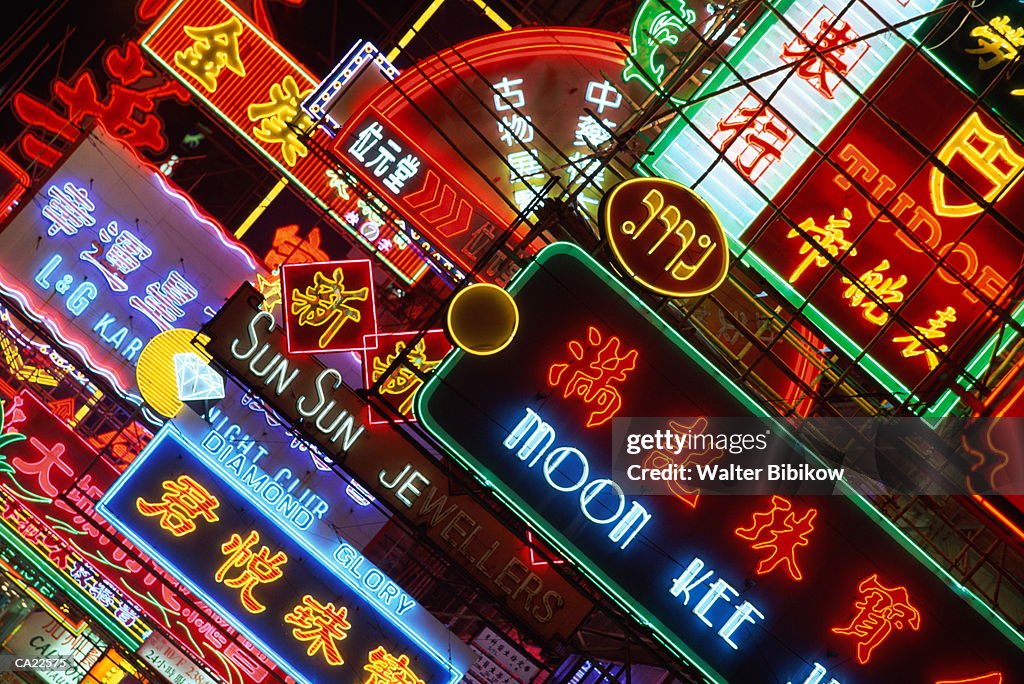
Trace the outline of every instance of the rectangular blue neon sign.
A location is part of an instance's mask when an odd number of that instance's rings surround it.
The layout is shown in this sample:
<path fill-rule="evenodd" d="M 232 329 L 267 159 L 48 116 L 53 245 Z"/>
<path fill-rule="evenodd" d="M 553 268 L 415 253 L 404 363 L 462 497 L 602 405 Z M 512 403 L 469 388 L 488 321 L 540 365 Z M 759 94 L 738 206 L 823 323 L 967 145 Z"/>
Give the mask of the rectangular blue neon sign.
<path fill-rule="evenodd" d="M 98 503 L 97 510 L 123 534 L 215 610 L 302 684 L 326 681 L 360 684 L 370 677 L 406 676 L 430 684 L 453 684 L 460 682 L 472 659 L 467 646 L 449 633 L 447 642 L 430 641 L 417 623 L 430 616 L 403 590 L 348 543 L 341 540 L 332 556 L 346 571 L 337 574 L 319 549 L 312 548 L 305 538 L 285 532 L 262 510 L 196 457 L 196 449 L 171 425 L 165 426 Z"/>

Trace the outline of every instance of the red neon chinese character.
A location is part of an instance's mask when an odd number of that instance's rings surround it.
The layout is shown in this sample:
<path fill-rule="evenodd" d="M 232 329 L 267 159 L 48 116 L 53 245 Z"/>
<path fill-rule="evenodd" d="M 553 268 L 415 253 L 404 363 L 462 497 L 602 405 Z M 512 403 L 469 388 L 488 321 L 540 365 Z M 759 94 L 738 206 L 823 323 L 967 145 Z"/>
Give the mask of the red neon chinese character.
<path fill-rule="evenodd" d="M 51 498 L 56 497 L 62 490 L 52 483 L 53 468 L 59 469 L 67 478 L 74 478 L 74 473 L 70 466 L 62 461 L 67 449 L 66 445 L 60 442 L 48 447 L 35 437 L 30 437 L 28 442 L 40 455 L 38 460 L 30 462 L 20 457 L 12 459 L 12 464 L 20 475 L 36 475 L 39 491 Z"/>
<path fill-rule="evenodd" d="M 219 521 L 218 515 L 214 512 L 219 506 L 219 500 L 209 493 L 204 487 L 187 475 L 181 475 L 175 480 L 167 480 L 162 483 L 164 492 L 159 503 L 150 503 L 139 497 L 136 502 L 136 509 L 145 516 L 160 516 L 160 527 L 179 537 L 197 530 L 196 519 L 200 517 L 211 523 Z"/>
<path fill-rule="evenodd" d="M 163 152 L 167 146 L 162 120 L 154 114 L 157 101 L 172 97 L 180 102 L 187 102 L 190 96 L 176 81 L 164 80 L 147 88 L 131 88 L 144 80 L 151 79 L 155 76 L 147 67 L 137 43 L 127 42 L 122 48 L 113 47 L 103 57 L 104 68 L 111 80 L 106 98 L 101 99 L 95 77 L 88 71 L 82 73 L 70 84 L 59 79 L 52 82 L 53 95 L 64 105 L 63 112 L 50 108 L 48 104 L 28 94 L 18 92 L 13 99 L 14 112 L 24 123 L 44 129 L 47 133 L 70 142 L 74 141 L 87 117 L 101 123 L 110 134 L 140 150 L 145 149 L 155 153 Z M 52 166 L 59 160 L 61 152 L 33 133 L 26 133 L 20 140 L 20 147 L 25 156 L 46 166 Z"/>
<path fill-rule="evenodd" d="M 268 269 L 274 270 L 285 264 L 292 263 L 313 263 L 329 261 L 329 255 L 321 249 L 321 236 L 319 228 L 313 228 L 306 239 L 298 235 L 299 228 L 297 224 L 287 225 L 276 228 L 272 243 L 272 247 L 264 259 Z"/>
<path fill-rule="evenodd" d="M 570 362 L 552 364 L 548 371 L 548 384 L 555 388 L 566 378 L 562 397 L 578 396 L 586 403 L 598 407 L 588 416 L 587 427 L 599 426 L 612 419 L 621 407 L 622 398 L 618 388 L 612 385 L 626 379 L 628 373 L 636 368 L 638 353 L 635 349 L 620 355 L 622 343 L 617 336 L 609 336 L 606 342 L 597 328 L 590 326 L 587 333 L 589 346 L 586 350 L 579 341 L 571 340 L 567 346 L 573 358 Z M 567 374 L 571 367 L 573 373 Z"/>
<path fill-rule="evenodd" d="M 283 576 L 282 566 L 289 560 L 282 550 L 271 556 L 268 546 L 261 546 L 255 554 L 251 549 L 260 539 L 258 532 L 251 530 L 244 540 L 235 532 L 221 547 L 222 554 L 227 555 L 229 559 L 224 562 L 215 575 L 216 580 L 231 588 L 240 589 L 240 597 L 244 607 L 251 613 L 262 613 L 267 608 L 253 597 L 253 589 L 259 584 L 274 582 Z M 234 568 L 242 569 L 241 573 L 230 579 L 225 579 L 228 571 Z"/>
<path fill-rule="evenodd" d="M 794 132 L 776 112 L 753 95 L 747 95 L 729 115 L 716 123 L 717 132 L 712 135 L 711 142 L 724 152 L 725 158 L 732 162 L 739 171 L 752 182 L 756 182 L 772 164 L 780 160 L 784 149 L 795 136 Z"/>
<path fill-rule="evenodd" d="M 312 656 L 322 649 L 324 657 L 328 664 L 335 666 L 343 664 L 344 660 L 336 642 L 346 638 L 351 625 L 346 619 L 348 610 L 344 605 L 336 609 L 333 603 L 321 604 L 310 595 L 304 595 L 301 604 L 295 606 L 284 618 L 285 622 L 294 626 L 293 637 L 301 642 L 308 642 L 307 655 Z"/>
<path fill-rule="evenodd" d="M 788 62 L 801 61 L 796 71 L 797 76 L 806 81 L 827 99 L 834 99 L 835 90 L 841 82 L 841 77 L 846 77 L 870 47 L 865 41 L 859 41 L 859 36 L 845 20 L 838 19 L 835 14 L 823 6 L 791 42 L 784 45 L 781 60 Z"/>
<path fill-rule="evenodd" d="M 370 678 L 366 680 L 365 684 L 424 684 L 423 680 L 416 676 L 409 666 L 409 659 L 407 655 L 401 655 L 396 657 L 380 645 L 368 654 L 368 663 L 362 668 L 371 674 Z"/>
<path fill-rule="evenodd" d="M 809 544 L 808 535 L 814 530 L 813 523 L 817 513 L 817 509 L 807 509 L 799 518 L 793 509 L 790 501 L 780 496 L 772 496 L 771 505 L 769 511 L 753 513 L 752 524 L 747 528 L 736 528 L 735 533 L 739 538 L 753 542 L 751 548 L 755 550 L 770 550 L 769 554 L 761 560 L 757 568 L 757 574 L 764 575 L 782 565 L 792 579 L 798 581 L 802 579 L 802 573 L 796 561 L 797 548 Z"/>
<path fill-rule="evenodd" d="M 862 581 L 857 587 L 862 597 L 854 604 L 858 612 L 847 627 L 835 627 L 831 631 L 837 634 L 857 637 L 857 659 L 860 664 L 867 664 L 874 650 L 888 638 L 894 630 L 900 630 L 908 627 L 915 631 L 920 627 L 920 612 L 909 603 L 909 596 L 905 587 L 887 588 L 878 581 L 877 574 L 873 574 Z"/>

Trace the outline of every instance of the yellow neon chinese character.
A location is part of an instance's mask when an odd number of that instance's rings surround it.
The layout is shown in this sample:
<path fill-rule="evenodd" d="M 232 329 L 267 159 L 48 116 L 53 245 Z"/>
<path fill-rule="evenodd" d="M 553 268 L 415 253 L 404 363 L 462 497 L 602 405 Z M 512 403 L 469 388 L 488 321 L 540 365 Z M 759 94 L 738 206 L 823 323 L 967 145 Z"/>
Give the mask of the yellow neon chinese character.
<path fill-rule="evenodd" d="M 175 536 L 182 536 L 197 530 L 196 519 L 200 517 L 211 523 L 220 520 L 215 511 L 219 506 L 219 501 L 202 486 L 187 475 L 181 475 L 175 480 L 167 480 L 162 483 L 164 492 L 159 503 L 148 502 L 139 497 L 136 502 L 136 509 L 145 516 L 160 516 L 160 526 Z"/>
<path fill-rule="evenodd" d="M 851 307 L 861 307 L 863 317 L 870 322 L 880 326 L 888 320 L 888 312 L 880 311 L 877 301 L 867 297 L 863 287 L 870 291 L 885 304 L 894 305 L 904 300 L 904 294 L 899 290 L 906 285 L 908 278 L 902 274 L 895 279 L 882 273 L 889 270 L 890 266 L 888 259 L 883 259 L 878 265 L 859 276 L 860 287 L 845 277 L 841 280 L 849 285 L 843 294 L 844 299 L 848 299 Z"/>
<path fill-rule="evenodd" d="M 272 275 L 269 279 L 258 273 L 256 275 L 257 280 L 256 287 L 259 292 L 263 295 L 263 302 L 260 308 L 265 311 L 271 314 L 275 306 L 281 304 L 282 300 L 281 281 L 279 275 Z"/>
<path fill-rule="evenodd" d="M 253 589 L 259 584 L 269 583 L 280 579 L 283 575 L 282 565 L 288 561 L 287 557 L 282 550 L 271 556 L 268 546 L 261 546 L 255 554 L 251 549 L 260 539 L 258 532 L 251 530 L 244 540 L 237 533 L 233 533 L 228 541 L 221 545 L 221 552 L 229 557 L 216 572 L 215 579 L 231 588 L 240 589 L 240 597 L 245 609 L 252 613 L 261 613 L 267 608 L 253 597 Z M 241 573 L 230 579 L 224 579 L 230 569 L 242 569 Z"/>
<path fill-rule="evenodd" d="M 1003 16 L 992 19 L 986 24 L 978 26 L 971 31 L 970 35 L 978 40 L 978 48 L 964 50 L 969 54 L 979 55 L 978 69 L 987 70 L 1001 63 L 1013 60 L 1017 56 L 1019 47 L 1024 46 L 1024 28 L 1011 26 L 1009 16 Z"/>
<path fill-rule="evenodd" d="M 918 335 L 901 336 L 892 338 L 893 342 L 906 345 L 901 354 L 906 358 L 911 358 L 924 354 L 930 371 L 936 367 L 939 361 L 938 354 L 934 349 L 925 347 L 921 337 L 928 341 L 944 338 L 946 334 L 944 329 L 948 323 L 956 322 L 956 312 L 954 307 L 950 306 L 943 310 L 936 311 L 935 318 L 928 319 L 928 326 L 915 326 Z M 938 351 L 944 353 L 948 350 L 948 345 L 937 345 Z"/>
<path fill-rule="evenodd" d="M 346 638 L 351 625 L 346 618 L 348 609 L 344 606 L 337 608 L 329 601 L 325 606 L 309 595 L 304 595 L 301 604 L 295 606 L 284 618 L 285 622 L 294 626 L 292 633 L 295 639 L 302 642 L 308 642 L 307 655 L 312 656 L 322 649 L 325 660 L 332 666 L 342 665 L 344 661 L 336 642 Z"/>
<path fill-rule="evenodd" d="M 366 680 L 365 684 L 424 684 L 423 680 L 416 675 L 409 666 L 409 659 L 407 655 L 394 656 L 383 647 L 379 646 L 369 653 L 368 662 L 363 669 L 370 673 L 370 678 Z"/>
<path fill-rule="evenodd" d="M 348 303 L 352 301 L 366 301 L 369 295 L 368 287 L 351 290 L 344 289 L 344 272 L 340 267 L 335 269 L 330 278 L 320 272 L 315 272 L 313 285 L 307 286 L 304 293 L 297 288 L 292 291 L 291 314 L 298 316 L 298 326 L 328 327 L 319 338 L 319 346 L 325 349 L 344 324 L 349 320 L 356 322 L 361 321 L 361 311 Z"/>
<path fill-rule="evenodd" d="M 312 127 L 312 121 L 300 108 L 301 100 L 311 92 L 312 88 L 300 92 L 295 79 L 289 75 L 284 77 L 281 83 L 272 85 L 269 92 L 270 101 L 248 105 L 247 114 L 250 120 L 260 124 L 251 130 L 257 139 L 270 144 L 280 144 L 282 157 L 288 166 L 294 166 L 298 157 L 305 157 L 309 151 L 298 136 L 305 133 Z"/>
<path fill-rule="evenodd" d="M 857 255 L 856 249 L 849 250 L 853 243 L 845 238 L 845 230 L 851 226 L 852 212 L 846 207 L 842 211 L 842 218 L 838 218 L 834 215 L 830 215 L 825 226 L 818 226 L 813 218 L 808 218 L 798 225 L 801 231 L 811 236 L 811 240 L 829 255 L 836 258 L 841 251 L 850 250 L 851 255 Z M 813 246 L 798 229 L 791 229 L 787 234 L 787 238 L 801 237 L 804 241 L 799 250 L 799 255 L 806 255 L 804 259 L 789 277 L 788 282 L 793 283 L 801 276 L 803 272 L 813 264 L 819 268 L 824 268 L 829 262 L 826 256 Z"/>
<path fill-rule="evenodd" d="M 416 390 L 422 382 L 422 378 L 406 365 L 402 364 L 395 369 L 381 386 L 380 390 L 381 394 L 406 395 L 399 407 L 400 412 L 404 414 L 409 412 Z M 407 362 L 423 373 L 429 372 L 440 363 L 441 359 L 433 360 L 428 360 L 426 356 L 426 340 L 422 337 L 408 354 Z M 373 359 L 373 369 L 371 377 L 371 382 L 376 382 L 381 375 L 405 348 L 405 342 L 400 341 L 395 344 L 394 352 L 383 359 L 378 357 Z"/>
<path fill-rule="evenodd" d="M 244 29 L 238 17 L 233 17 L 220 24 L 204 27 L 184 26 L 184 32 L 195 41 L 192 47 L 175 53 L 174 60 L 178 67 L 192 76 L 207 90 L 211 92 L 216 90 L 218 77 L 224 67 L 243 78 L 246 74 L 245 67 L 240 57 L 238 39 Z"/>
<path fill-rule="evenodd" d="M 937 154 L 938 159 L 948 166 L 955 156 L 960 156 L 991 183 L 992 187 L 983 196 L 984 202 L 991 203 L 1011 188 L 1019 179 L 1024 166 L 1024 158 L 1015 152 L 1006 137 L 988 129 L 982 121 L 978 113 L 974 111 Z M 933 167 L 930 174 L 930 192 L 935 213 L 941 216 L 964 217 L 983 212 L 982 207 L 973 202 L 960 205 L 952 205 L 945 196 L 945 176 L 939 168 Z"/>

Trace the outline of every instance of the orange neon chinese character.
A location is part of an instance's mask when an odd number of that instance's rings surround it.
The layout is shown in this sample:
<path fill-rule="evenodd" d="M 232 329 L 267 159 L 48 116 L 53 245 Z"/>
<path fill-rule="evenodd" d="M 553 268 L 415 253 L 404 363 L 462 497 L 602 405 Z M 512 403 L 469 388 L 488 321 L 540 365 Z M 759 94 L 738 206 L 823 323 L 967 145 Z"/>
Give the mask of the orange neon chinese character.
<path fill-rule="evenodd" d="M 329 256 L 321 247 L 321 236 L 319 227 L 313 228 L 305 239 L 299 236 L 299 227 L 296 223 L 288 226 L 281 226 L 275 230 L 271 249 L 265 257 L 264 261 L 268 269 L 274 270 L 285 264 L 296 263 L 309 263 L 324 262 L 329 260 Z"/>
<path fill-rule="evenodd" d="M 392 372 L 379 389 L 382 394 L 401 395 L 406 395 L 399 407 L 401 413 L 406 414 L 410 411 L 416 390 L 422 383 L 422 378 L 411 368 L 402 363 Z M 429 372 L 440 363 L 442 359 L 428 360 L 426 354 L 426 338 L 421 338 L 412 349 L 406 358 L 408 364 L 422 373 Z M 373 370 L 371 376 L 371 381 L 376 382 L 382 374 L 406 347 L 406 343 L 402 340 L 395 343 L 394 352 L 382 359 L 376 356 L 373 360 Z"/>
<path fill-rule="evenodd" d="M 174 62 L 181 69 L 193 77 L 208 91 L 212 92 L 216 90 L 218 77 L 225 67 L 240 77 L 246 76 L 246 71 L 239 53 L 238 37 L 243 33 L 243 25 L 236 16 L 222 23 L 205 27 L 183 26 L 184 33 L 195 41 L 191 47 L 175 53 Z"/>
<path fill-rule="evenodd" d="M 219 506 L 219 500 L 209 493 L 204 487 L 187 475 L 181 475 L 175 480 L 165 480 L 162 485 L 164 492 L 159 503 L 150 503 L 139 497 L 136 502 L 137 510 L 145 516 L 161 516 L 160 526 L 175 536 L 182 536 L 197 530 L 196 519 L 200 517 L 211 523 L 220 520 L 215 511 Z"/>
<path fill-rule="evenodd" d="M 407 655 L 394 656 L 380 645 L 368 654 L 368 662 L 363 669 L 371 674 L 364 684 L 424 684 L 423 680 L 412 671 L 409 665 L 409 659 Z"/>
<path fill-rule="evenodd" d="M 635 349 L 620 355 L 622 343 L 617 336 L 609 336 L 606 342 L 597 328 L 590 326 L 587 333 L 589 348 L 585 349 L 579 341 L 571 340 L 567 345 L 573 360 L 566 363 L 554 363 L 548 369 L 548 384 L 555 388 L 566 378 L 562 395 L 565 399 L 576 395 L 588 404 L 596 405 L 597 409 L 589 415 L 586 427 L 599 426 L 612 419 L 621 407 L 622 398 L 618 388 L 612 385 L 626 379 L 628 373 L 636 368 L 638 353 Z M 572 367 L 573 373 L 566 374 Z"/>
<path fill-rule="evenodd" d="M 822 8 L 808 24 L 800 35 L 784 46 L 781 58 L 787 62 L 801 61 L 796 71 L 797 76 L 806 81 L 826 98 L 834 99 L 835 89 L 841 82 L 841 77 L 845 77 L 868 49 L 867 42 L 858 41 L 859 36 L 845 20 L 839 19 L 829 10 Z M 827 14 L 826 18 L 818 18 L 822 12 Z M 812 28 L 817 18 L 817 26 Z"/>
<path fill-rule="evenodd" d="M 851 225 L 852 213 L 847 207 L 842 212 L 842 219 L 830 214 L 825 226 L 818 226 L 813 218 L 809 217 L 799 224 L 799 230 L 791 229 L 787 234 L 787 238 L 801 237 L 804 241 L 799 248 L 799 255 L 806 255 L 804 259 L 788 278 L 788 283 L 794 283 L 812 263 L 819 268 L 823 268 L 830 264 L 826 254 L 834 258 L 849 250 L 850 255 L 857 255 L 857 249 L 851 249 L 852 242 L 846 239 L 845 232 Z M 817 244 L 820 249 L 813 247 L 812 242 Z"/>
<path fill-rule="evenodd" d="M 346 619 L 348 610 L 345 606 L 337 608 L 329 601 L 325 606 L 309 595 L 304 595 L 300 604 L 295 606 L 284 618 L 285 622 L 294 626 L 292 633 L 295 639 L 302 642 L 308 642 L 307 655 L 313 656 L 322 649 L 325 660 L 332 666 L 342 665 L 344 660 L 336 642 L 346 638 L 351 625 Z"/>
<path fill-rule="evenodd" d="M 893 342 L 906 345 L 901 354 L 906 358 L 911 358 L 924 354 L 930 371 L 939 364 L 939 352 L 944 353 L 948 350 L 948 345 L 942 344 L 935 347 L 933 342 L 931 346 L 926 347 L 924 340 L 931 340 L 943 338 L 946 334 L 944 329 L 948 323 L 956 321 L 956 309 L 951 306 L 943 310 L 936 311 L 935 318 L 928 319 L 928 327 L 920 326 L 915 326 L 916 335 L 899 336 L 892 338 Z"/>
<path fill-rule="evenodd" d="M 899 290 L 907 284 L 908 280 L 905 275 L 900 275 L 895 279 L 882 273 L 889 269 L 890 265 L 888 259 L 883 259 L 878 265 L 862 274 L 859 278 L 859 284 L 853 283 L 849 278 L 842 278 L 842 282 L 850 284 L 843 293 L 843 299 L 848 299 L 851 307 L 863 309 L 862 314 L 865 319 L 876 325 L 881 326 L 888 320 L 889 314 L 884 311 L 880 311 L 878 301 L 867 297 L 865 289 L 871 292 L 882 302 L 891 306 L 903 301 L 905 295 Z"/>
<path fill-rule="evenodd" d="M 215 576 L 216 581 L 224 583 L 228 587 L 241 590 L 240 597 L 245 609 L 252 613 L 261 613 L 267 608 L 253 597 L 253 589 L 259 584 L 269 583 L 280 579 L 283 575 L 282 565 L 288 561 L 287 557 L 282 550 L 271 556 L 268 546 L 261 546 L 255 554 L 251 549 L 260 539 L 258 532 L 251 530 L 244 540 L 237 533 L 233 533 L 227 542 L 221 545 L 221 552 L 229 557 L 218 570 Z M 225 580 L 228 571 L 235 568 L 244 570 L 234 578 Z"/>
<path fill-rule="evenodd" d="M 347 321 L 359 322 L 362 315 L 361 311 L 348 303 L 366 301 L 369 296 L 369 287 L 364 287 L 348 291 L 344 287 L 344 271 L 338 266 L 329 278 L 322 272 L 314 273 L 314 283 L 305 288 L 305 292 L 300 292 L 298 288 L 292 291 L 291 314 L 298 316 L 298 326 L 327 327 L 319 339 L 319 347 L 324 348 L 328 347 L 331 341 Z"/>
<path fill-rule="evenodd" d="M 736 166 L 737 170 L 752 182 L 757 182 L 770 166 L 781 159 L 783 151 L 795 136 L 794 132 L 774 110 L 755 96 L 749 95 L 728 115 L 716 123 L 716 132 L 712 135 L 711 142 L 724 152 L 724 156 Z"/>
<path fill-rule="evenodd" d="M 862 581 L 858 586 L 861 597 L 854 605 L 858 612 L 847 627 L 837 627 L 830 630 L 836 634 L 857 637 L 857 659 L 860 664 L 867 664 L 874 650 L 888 638 L 894 630 L 901 630 L 908 627 L 915 631 L 920 628 L 920 612 L 909 603 L 908 593 L 905 587 L 887 588 L 878 581 L 877 574 L 873 574 Z"/>
<path fill-rule="evenodd" d="M 1003 680 L 1003 676 L 1001 672 L 993 672 L 968 678 L 955 680 L 944 680 L 936 682 L 935 684 L 1002 684 Z"/>
<path fill-rule="evenodd" d="M 767 512 L 754 512 L 750 528 L 736 528 L 735 533 L 739 538 L 753 542 L 751 548 L 755 550 L 770 550 L 769 554 L 761 560 L 757 568 L 758 575 L 767 574 L 781 565 L 793 580 L 802 580 L 802 574 L 796 559 L 797 548 L 809 544 L 808 536 L 814 529 L 813 523 L 817 513 L 816 509 L 807 509 L 799 518 L 793 509 L 790 501 L 780 496 L 772 496 L 771 507 Z"/>
<path fill-rule="evenodd" d="M 270 101 L 248 105 L 247 114 L 250 120 L 260 124 L 251 130 L 256 138 L 268 144 L 280 144 L 282 157 L 287 166 L 294 166 L 298 157 L 305 157 L 308 153 L 308 149 L 299 137 L 311 129 L 312 121 L 300 108 L 301 100 L 311 92 L 312 88 L 301 92 L 293 76 L 287 74 L 280 84 L 272 84 L 269 93 Z"/>
<path fill-rule="evenodd" d="M 1024 28 L 1011 26 L 1009 16 L 995 17 L 987 23 L 976 27 L 970 32 L 971 37 L 978 38 L 978 47 L 964 50 L 969 54 L 979 55 L 978 67 L 981 70 L 987 70 L 1005 62 L 1011 61 L 1017 57 L 1019 47 L 1024 46 Z"/>
<path fill-rule="evenodd" d="M 991 187 L 983 194 L 979 188 L 978 193 L 987 204 L 997 200 L 1012 188 L 1020 178 L 1024 169 L 1024 157 L 1016 152 L 1007 137 L 987 128 L 977 112 L 973 112 L 954 134 L 949 139 L 937 154 L 937 158 L 948 167 L 955 158 L 961 158 L 990 183 Z M 962 204 L 952 204 L 946 194 L 946 176 L 940 168 L 934 166 L 930 172 L 930 193 L 935 213 L 941 216 L 966 217 L 981 213 L 984 209 L 972 200 Z"/>

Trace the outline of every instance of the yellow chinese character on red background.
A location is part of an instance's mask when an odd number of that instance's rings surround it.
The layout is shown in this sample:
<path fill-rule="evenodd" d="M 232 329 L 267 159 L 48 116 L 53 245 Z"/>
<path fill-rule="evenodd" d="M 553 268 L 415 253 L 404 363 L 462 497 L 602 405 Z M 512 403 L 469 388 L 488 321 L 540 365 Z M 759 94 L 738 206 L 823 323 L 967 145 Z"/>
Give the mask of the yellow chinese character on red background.
<path fill-rule="evenodd" d="M 187 475 L 181 475 L 175 480 L 167 480 L 162 483 L 164 492 L 160 501 L 156 503 L 148 502 L 139 497 L 136 502 L 136 509 L 145 516 L 160 516 L 160 526 L 175 536 L 182 536 L 197 530 L 196 519 L 201 517 L 208 522 L 217 522 L 219 518 L 215 511 L 219 506 L 219 501 L 202 486 Z"/>
<path fill-rule="evenodd" d="M 901 352 L 905 358 L 912 358 L 924 354 L 930 371 L 936 367 L 939 361 L 938 352 L 944 353 L 949 349 L 947 344 L 936 345 L 932 344 L 935 348 L 927 347 L 920 337 L 928 341 L 944 338 L 946 334 L 945 329 L 948 323 L 956 322 L 956 312 L 954 307 L 950 306 L 943 310 L 936 311 L 935 318 L 928 319 L 928 326 L 915 326 L 918 335 L 897 336 L 891 339 L 894 343 L 907 345 Z"/>
<path fill-rule="evenodd" d="M 972 30 L 970 36 L 978 39 L 978 47 L 973 49 L 967 49 L 966 53 L 979 55 L 978 68 L 983 71 L 994 67 L 1001 63 L 1013 60 L 1018 55 L 1018 48 L 1024 45 L 1024 28 L 1011 26 L 1009 16 L 1001 16 L 991 20 L 986 24 L 977 27 Z"/>
<path fill-rule="evenodd" d="M 207 90 L 211 92 L 216 90 L 219 74 L 225 67 L 242 78 L 247 74 L 239 53 L 238 39 L 244 29 L 238 17 L 233 18 L 220 24 L 204 27 L 184 26 L 184 32 L 196 42 L 187 49 L 175 53 L 174 60 L 178 67 L 196 79 Z"/>
<path fill-rule="evenodd" d="M 848 250 L 851 255 L 857 255 L 856 249 L 851 249 L 853 243 L 845 238 L 845 232 L 851 225 L 852 213 L 848 208 L 844 208 L 840 219 L 831 214 L 824 226 L 818 226 L 813 218 L 808 218 L 799 224 L 799 230 L 791 229 L 787 234 L 787 238 L 801 237 L 804 241 L 799 250 L 799 255 L 806 255 L 804 259 L 788 278 L 788 283 L 794 283 L 812 264 L 820 268 L 826 267 L 829 262 L 826 254 L 835 257 Z M 812 241 L 820 247 L 821 251 L 815 248 Z M 810 238 L 804 236 L 805 232 Z"/>
<path fill-rule="evenodd" d="M 409 665 L 409 658 L 405 655 L 395 656 L 382 647 L 378 647 L 369 653 L 368 662 L 363 669 L 371 674 L 364 684 L 424 684 L 423 680 L 414 674 Z"/>
<path fill-rule="evenodd" d="M 235 532 L 221 547 L 221 552 L 229 557 L 216 572 L 215 579 L 231 588 L 240 589 L 240 597 L 245 609 L 252 613 L 261 613 L 267 608 L 252 595 L 256 585 L 269 583 L 280 579 L 283 575 L 282 565 L 287 562 L 287 557 L 282 550 L 271 556 L 268 546 L 262 546 L 255 553 L 251 548 L 261 540 L 257 531 L 250 531 L 245 540 Z M 231 569 L 242 569 L 241 573 L 230 579 L 225 579 Z"/>
<path fill-rule="evenodd" d="M 248 105 L 247 114 L 250 120 L 260 124 L 251 130 L 256 138 L 269 144 L 281 144 L 280 150 L 283 160 L 289 166 L 294 166 L 298 157 L 305 157 L 308 153 L 308 149 L 298 137 L 312 129 L 312 121 L 300 108 L 301 100 L 311 92 L 312 88 L 301 92 L 293 76 L 289 75 L 284 77 L 281 83 L 272 85 L 269 92 L 270 101 Z"/>
<path fill-rule="evenodd" d="M 415 397 L 415 391 L 422 383 L 421 377 L 411 368 L 403 364 L 395 368 L 381 386 L 379 391 L 383 394 L 400 395 L 407 394 L 399 407 L 401 413 L 408 414 L 411 409 L 412 402 Z M 423 373 L 429 372 L 439 364 L 442 359 L 428 360 L 426 354 L 426 338 L 421 338 L 408 354 L 406 362 Z M 406 347 L 406 343 L 402 340 L 395 343 L 394 353 L 383 358 L 377 357 L 373 359 L 373 371 L 371 377 L 371 382 L 376 382 L 382 374 Z"/>
<path fill-rule="evenodd" d="M 858 662 L 863 665 L 868 662 L 874 650 L 879 646 L 895 631 L 908 628 L 917 631 L 921 623 L 920 612 L 909 603 L 909 596 L 906 587 L 886 587 L 878 581 L 877 575 L 872 575 L 858 584 L 858 590 L 861 595 L 855 606 L 857 613 L 847 627 L 832 628 L 832 633 L 857 637 L 856 653 Z"/>
<path fill-rule="evenodd" d="M 1005 136 L 987 128 L 977 112 L 973 112 L 950 138 L 937 154 L 937 158 L 948 167 L 955 158 L 961 158 L 992 184 L 990 188 L 975 189 L 987 204 L 994 202 L 1016 184 L 1024 170 L 1024 157 L 1017 153 Z M 930 193 L 935 213 L 941 216 L 966 217 L 981 213 L 984 209 L 975 202 L 953 205 L 946 196 L 945 185 L 946 181 L 945 174 L 937 167 L 932 167 L 930 174 Z"/>
<path fill-rule="evenodd" d="M 298 316 L 298 326 L 327 327 L 317 342 L 322 349 L 328 347 L 335 336 L 347 321 L 360 322 L 362 315 L 361 311 L 348 303 L 366 301 L 369 295 L 368 286 L 349 291 L 344 288 L 344 271 L 339 266 L 329 277 L 321 272 L 314 273 L 314 283 L 306 287 L 303 293 L 297 288 L 292 291 L 291 314 Z"/>
<path fill-rule="evenodd" d="M 879 310 L 879 304 L 875 299 L 867 297 L 865 289 L 871 292 L 884 303 L 891 306 L 903 301 L 904 295 L 901 289 L 909 281 L 905 275 L 899 275 L 896 279 L 883 273 L 889 270 L 890 266 L 888 259 L 883 259 L 878 265 L 862 274 L 859 278 L 860 284 L 856 284 L 844 277 L 842 281 L 850 285 L 843 293 L 843 298 L 848 299 L 851 307 L 859 307 L 863 309 L 862 314 L 865 319 L 874 324 L 881 326 L 888 320 L 889 313 Z"/>
<path fill-rule="evenodd" d="M 328 664 L 335 666 L 343 664 L 344 660 L 336 642 L 346 638 L 351 625 L 346 619 L 348 610 L 344 606 L 336 608 L 332 602 L 322 604 L 309 595 L 304 595 L 300 604 L 295 606 L 292 611 L 285 616 L 284 621 L 294 626 L 292 633 L 294 638 L 302 642 L 308 642 L 307 655 L 312 656 L 322 649 L 324 657 Z"/>

